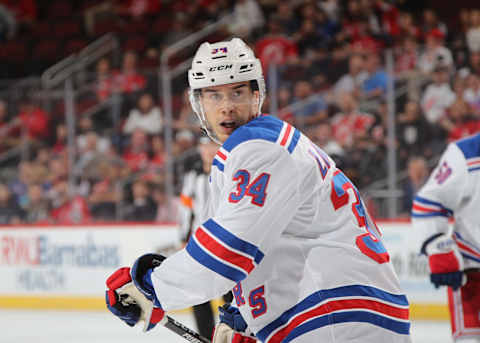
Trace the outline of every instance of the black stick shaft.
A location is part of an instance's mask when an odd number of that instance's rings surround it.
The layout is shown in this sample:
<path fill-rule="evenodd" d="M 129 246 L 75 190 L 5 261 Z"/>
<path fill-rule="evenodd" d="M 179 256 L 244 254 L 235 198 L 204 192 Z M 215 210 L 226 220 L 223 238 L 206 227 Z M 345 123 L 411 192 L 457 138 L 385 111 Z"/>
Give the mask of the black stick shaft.
<path fill-rule="evenodd" d="M 202 336 L 176 320 L 169 316 L 166 315 L 167 321 L 164 325 L 165 327 L 179 335 L 188 341 L 194 343 L 211 343 L 210 340 Z"/>

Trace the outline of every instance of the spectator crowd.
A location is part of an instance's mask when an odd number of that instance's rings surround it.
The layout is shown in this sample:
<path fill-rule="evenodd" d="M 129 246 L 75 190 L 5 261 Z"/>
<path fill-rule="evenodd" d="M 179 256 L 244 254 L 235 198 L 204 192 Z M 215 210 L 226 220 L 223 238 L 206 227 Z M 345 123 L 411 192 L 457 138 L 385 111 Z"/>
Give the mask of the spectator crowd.
<path fill-rule="evenodd" d="M 106 32 L 116 32 L 121 39 L 121 59 L 106 54 L 88 72 L 86 88 L 76 100 L 77 115 L 73 143 L 69 138 L 73 129 L 66 124 L 63 100 L 51 101 L 47 107 L 32 91 L 16 101 L 0 94 L 0 224 L 35 223 L 72 223 L 122 221 L 176 222 L 176 203 L 166 196 L 165 172 L 167 165 L 172 164 L 175 172 L 174 189 L 179 190 L 183 172 L 199 157 L 195 147 L 202 133 L 189 104 L 185 77 L 173 83 L 173 118 L 170 124 L 164 116 L 158 86 L 159 55 L 166 47 L 228 14 L 232 15 L 227 25 L 208 38 L 212 41 L 232 36 L 240 36 L 254 49 L 264 68 L 267 85 L 275 79 L 277 86 L 265 101 L 264 112 L 276 107 L 279 117 L 303 129 L 316 144 L 325 150 L 361 189 L 387 176 L 389 91 L 394 90 L 395 117 L 397 168 L 408 171 L 406 181 L 400 186 L 405 194 L 399 211 L 408 214 L 412 196 L 428 176 L 428 163 L 440 153 L 448 142 L 480 131 L 480 9 L 461 9 L 447 18 L 440 18 L 434 9 L 422 7 L 415 1 L 359 0 L 283 1 L 249 0 L 157 1 L 153 0 L 48 2 L 31 0 L 14 1 L 0 0 L 0 43 L 5 45 L 0 60 L 5 67 L 0 76 L 6 77 L 38 74 L 61 58 L 82 48 Z M 172 67 L 189 57 L 196 45 L 177 54 L 170 62 Z M 168 124 L 173 130 L 172 154 L 166 154 L 165 129 Z M 56 40 L 54 52 L 42 51 L 37 45 Z"/>

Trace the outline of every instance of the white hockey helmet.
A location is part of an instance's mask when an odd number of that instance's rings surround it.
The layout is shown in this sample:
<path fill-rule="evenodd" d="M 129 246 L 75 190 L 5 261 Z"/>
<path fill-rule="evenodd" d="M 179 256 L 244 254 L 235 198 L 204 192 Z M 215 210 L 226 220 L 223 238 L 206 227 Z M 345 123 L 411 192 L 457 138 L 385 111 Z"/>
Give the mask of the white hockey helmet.
<path fill-rule="evenodd" d="M 208 87 L 247 81 L 256 81 L 259 93 L 259 102 L 257 115 L 260 114 L 262 105 L 266 95 L 265 83 L 263 75 L 261 63 L 255 56 L 252 50 L 240 38 L 234 38 L 229 41 L 223 41 L 211 44 L 207 42 L 200 45 L 193 59 L 192 66 L 188 73 L 188 78 L 190 89 L 190 100 L 193 110 L 200 120 L 202 127 L 213 140 L 220 144 L 219 140 L 215 136 L 213 132 L 209 129 L 200 100 L 200 89 Z"/>

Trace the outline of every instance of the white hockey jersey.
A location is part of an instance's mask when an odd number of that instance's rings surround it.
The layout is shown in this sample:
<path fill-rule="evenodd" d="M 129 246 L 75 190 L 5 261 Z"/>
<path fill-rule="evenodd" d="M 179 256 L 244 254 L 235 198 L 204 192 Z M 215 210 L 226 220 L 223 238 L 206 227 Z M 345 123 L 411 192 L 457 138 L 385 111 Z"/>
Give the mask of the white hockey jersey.
<path fill-rule="evenodd" d="M 219 296 L 232 289 L 236 304 L 249 327 L 261 342 L 325 342 L 329 343 L 366 342 L 409 343 L 409 305 L 401 290 L 376 226 L 370 219 L 356 189 L 328 156 L 297 129 L 273 117 L 263 115 L 236 129 L 218 151 L 212 166 L 210 215 L 190 239 L 185 249 L 166 259 L 152 274 L 152 281 L 158 298 L 164 310 L 181 309 Z"/>
<path fill-rule="evenodd" d="M 463 257 L 465 268 L 480 268 L 480 133 L 458 141 L 450 143 L 427 182 L 420 190 L 414 200 L 412 210 L 412 222 L 416 230 L 421 230 L 425 238 L 436 233 L 447 233 L 449 229 L 449 218 L 454 216 L 454 238 Z"/>

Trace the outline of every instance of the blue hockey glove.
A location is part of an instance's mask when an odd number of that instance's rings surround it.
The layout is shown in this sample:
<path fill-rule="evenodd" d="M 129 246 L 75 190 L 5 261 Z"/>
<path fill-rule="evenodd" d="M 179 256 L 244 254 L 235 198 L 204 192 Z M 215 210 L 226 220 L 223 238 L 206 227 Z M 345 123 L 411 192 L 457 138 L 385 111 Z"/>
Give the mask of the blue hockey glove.
<path fill-rule="evenodd" d="M 107 308 L 116 316 L 125 322 L 130 326 L 134 326 L 138 321 L 144 321 L 144 331 L 148 331 L 164 319 L 165 315 L 155 294 L 151 278 L 151 274 L 154 268 L 160 265 L 165 258 L 163 256 L 155 254 L 146 254 L 137 259 L 132 268 L 121 268 L 114 272 L 107 280 L 107 287 L 106 298 Z"/>
<path fill-rule="evenodd" d="M 219 308 L 219 318 L 221 322 L 226 324 L 236 331 L 241 332 L 245 332 L 247 328 L 247 324 L 236 307 L 230 306 L 229 304 L 225 304 Z"/>
<path fill-rule="evenodd" d="M 454 291 L 466 283 L 466 278 L 463 269 L 463 259 L 458 250 L 456 243 L 450 235 L 439 233 L 428 238 L 423 244 L 421 250 L 422 253 L 428 256 L 429 266 L 431 274 L 430 279 L 437 289 L 439 286 L 450 286 Z"/>

